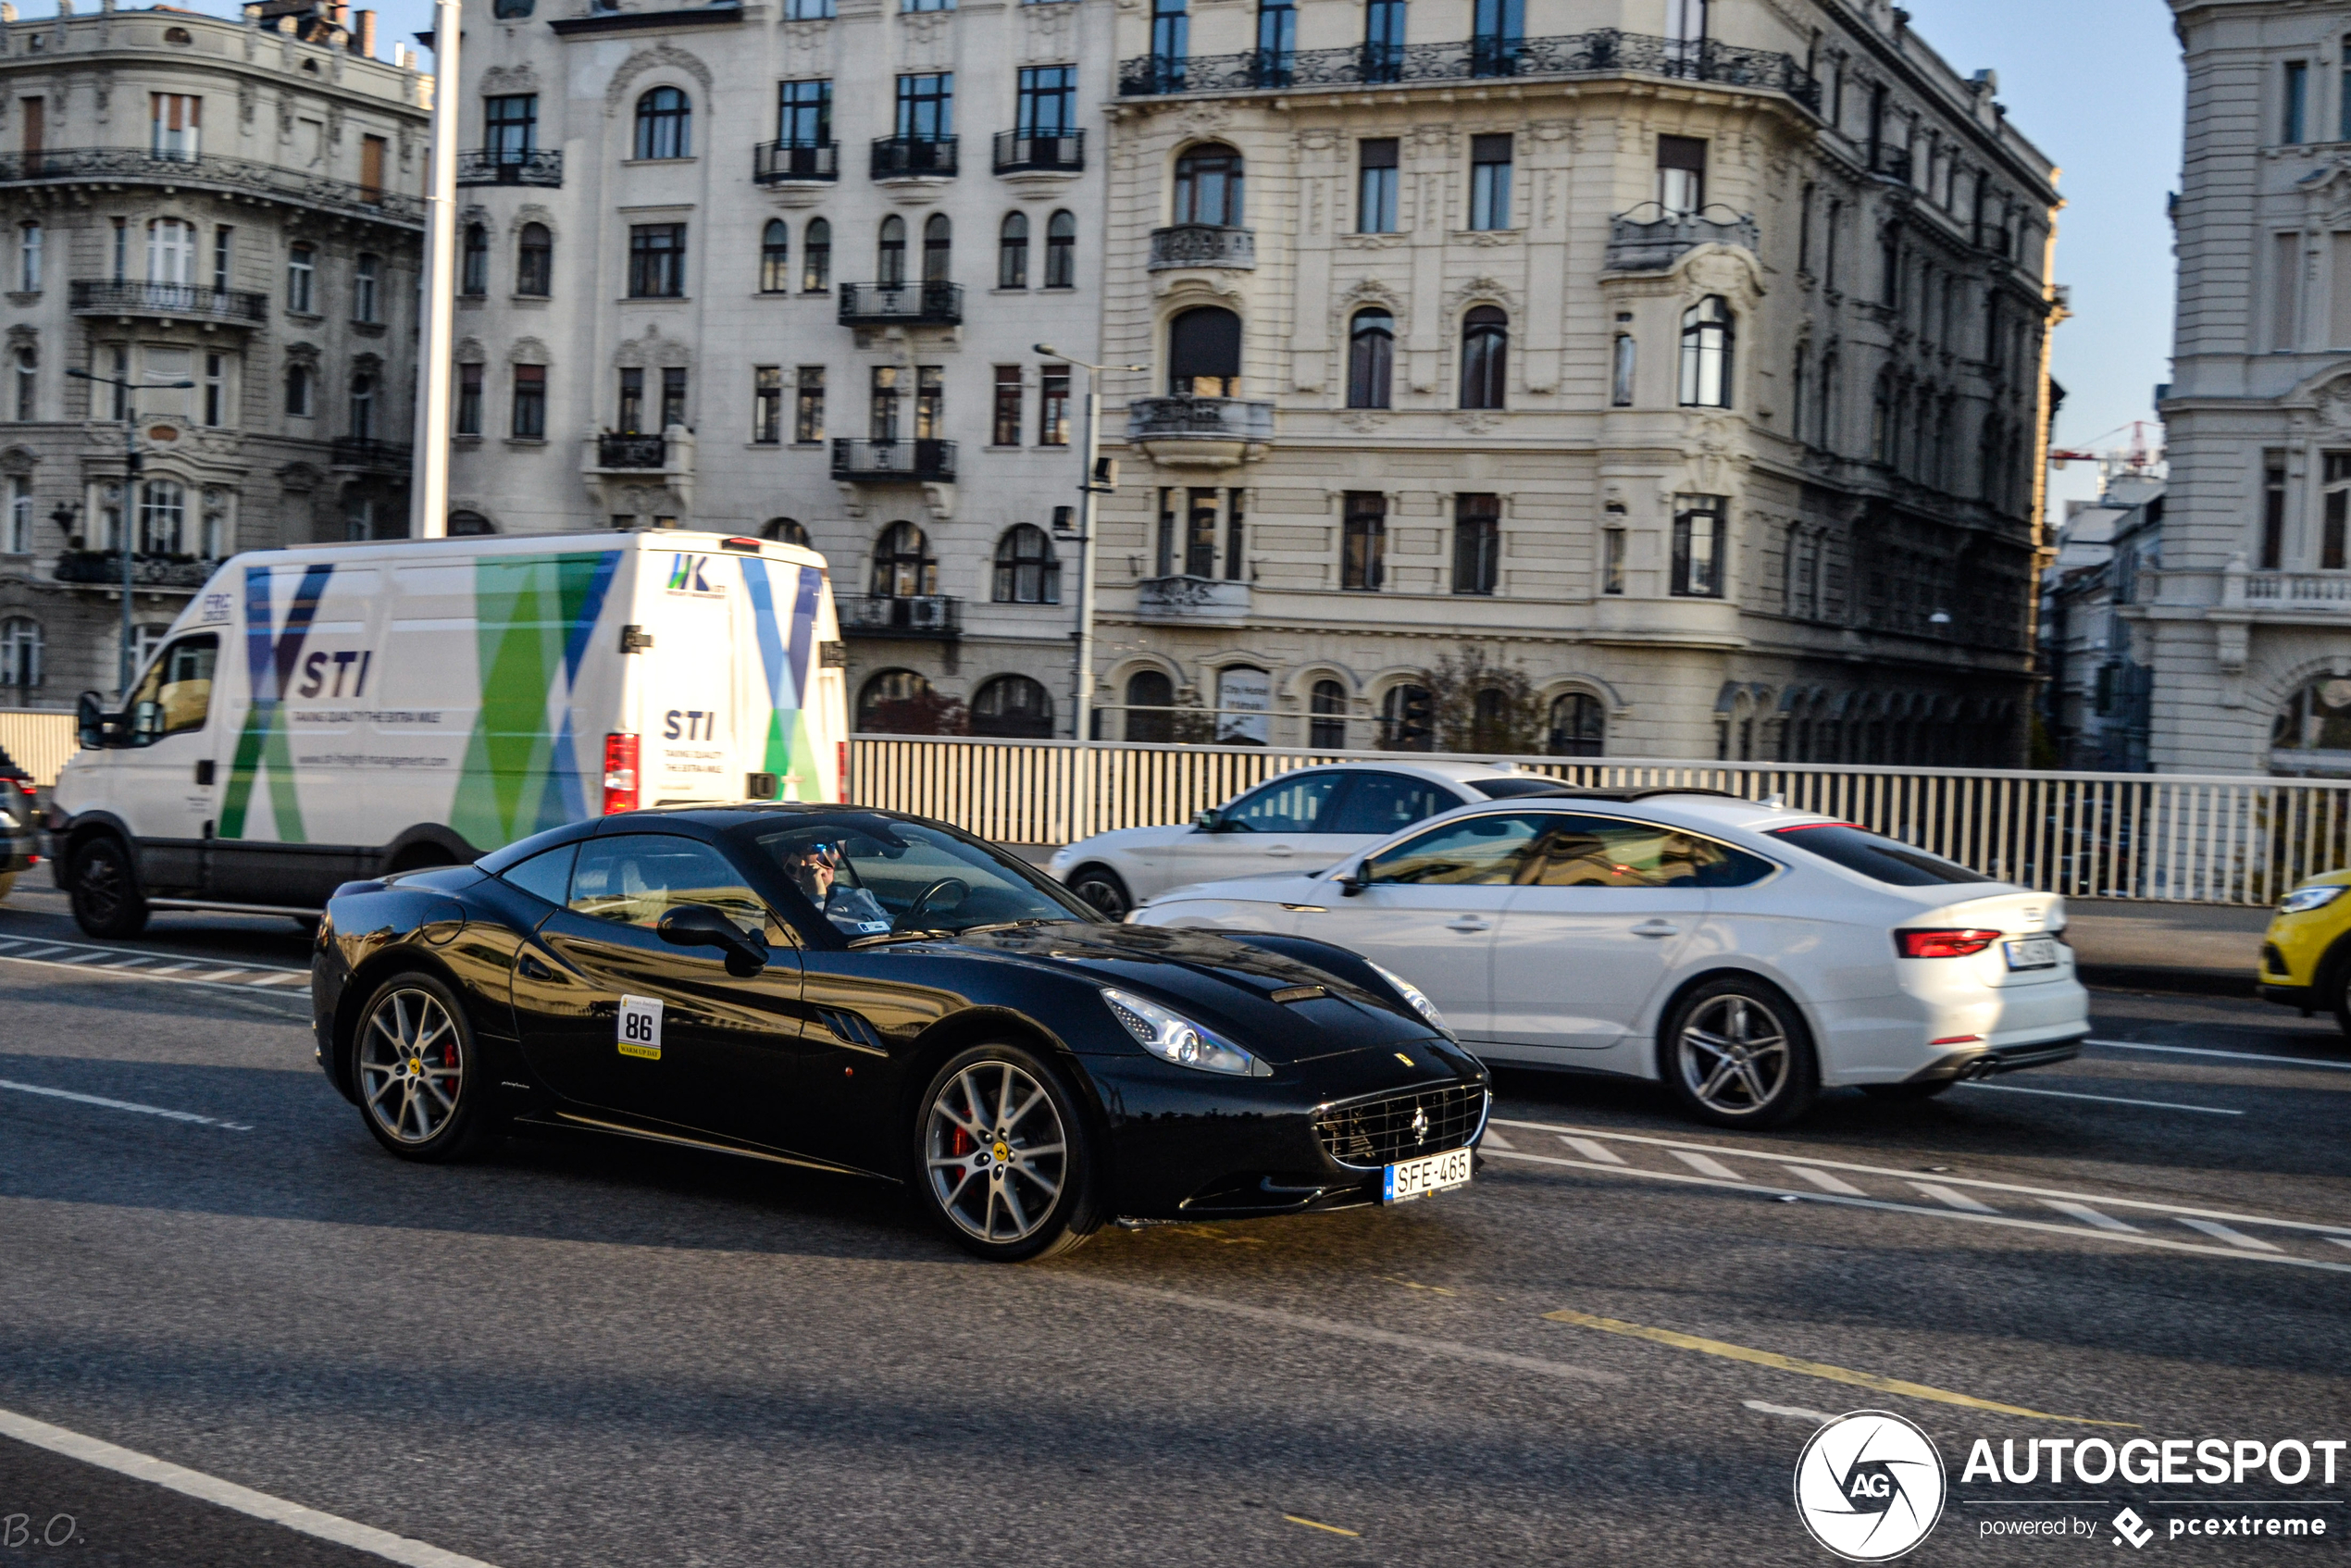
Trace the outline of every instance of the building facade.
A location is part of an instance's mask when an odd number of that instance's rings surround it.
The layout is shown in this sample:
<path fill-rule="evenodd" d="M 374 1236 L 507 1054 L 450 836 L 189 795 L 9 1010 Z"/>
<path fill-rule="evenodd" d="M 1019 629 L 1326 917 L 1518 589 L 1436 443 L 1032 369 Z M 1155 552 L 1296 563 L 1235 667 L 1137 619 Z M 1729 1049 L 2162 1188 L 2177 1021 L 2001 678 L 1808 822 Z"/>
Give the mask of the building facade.
<path fill-rule="evenodd" d="M 2065 520 L 2055 531 L 2051 560 L 2043 572 L 2037 631 L 2043 680 L 2040 698 L 2046 753 L 2035 763 L 2068 770 L 2141 772 L 2149 771 L 2153 670 L 2146 661 L 2145 627 L 2128 614 L 2160 579 L 2164 512 L 2163 479 L 2150 466 L 2108 472 L 2097 501 L 2069 503 Z"/>
<path fill-rule="evenodd" d="M 2171 471 L 2159 591 L 2128 613 L 2142 618 L 2155 672 L 2151 755 L 2159 771 L 2351 775 L 2351 6 L 2270 0 L 2172 0 L 2188 71 L 2184 168 L 2175 217 L 2181 275 L 2172 381 L 2161 398 Z"/>
<path fill-rule="evenodd" d="M 1155 0 L 1119 10 L 1120 73 L 1112 120 L 1102 358 L 1150 367 L 1108 385 L 1124 469 L 1101 527 L 1104 734 L 1323 744 L 1984 765 L 2022 762 L 2029 699 L 2048 332 L 2059 308 L 2046 275 L 2057 201 L 2051 166 L 2006 120 L 1988 73 L 1961 78 L 1879 0 L 1496 0 L 1467 7 L 1311 0 Z"/>
<path fill-rule="evenodd" d="M 1103 101 L 1112 80 L 1112 1 L 794 0 L 671 8 L 637 0 L 499 0 L 467 7 L 451 523 L 454 529 L 525 532 L 681 526 L 806 541 L 831 561 L 862 723 L 902 728 L 955 724 L 958 703 L 980 733 L 1044 736 L 1066 722 L 1076 583 L 1069 545 L 1054 538 L 1055 511 L 1079 501 L 1083 362 L 1094 360 L 1101 308 Z"/>
<path fill-rule="evenodd" d="M 218 560 L 243 548 L 405 533 L 429 83 L 413 69 L 369 59 L 373 21 L 279 2 L 233 23 L 176 9 L 115 10 L 23 21 L 0 13 L 0 325 L 6 358 L 0 443 L 0 705 L 68 707 L 81 691 L 117 689 L 124 547 L 132 553 L 134 639 L 159 637 Z M 127 431 L 140 471 L 128 473 Z"/>

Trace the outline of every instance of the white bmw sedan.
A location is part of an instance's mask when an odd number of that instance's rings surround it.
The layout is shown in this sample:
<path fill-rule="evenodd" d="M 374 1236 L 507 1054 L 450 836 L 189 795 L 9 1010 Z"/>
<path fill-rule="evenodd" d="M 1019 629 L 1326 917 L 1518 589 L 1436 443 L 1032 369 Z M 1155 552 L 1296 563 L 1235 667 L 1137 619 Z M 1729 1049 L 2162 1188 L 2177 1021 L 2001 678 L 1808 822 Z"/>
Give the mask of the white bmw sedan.
<path fill-rule="evenodd" d="M 1123 917 L 1139 902 L 1180 885 L 1260 874 L 1319 870 L 1412 824 L 1471 803 L 1562 792 L 1564 787 L 1550 778 L 1474 764 L 1400 761 L 1313 766 L 1287 772 L 1188 824 L 1108 831 L 1062 849 L 1048 862 L 1048 872 L 1113 919 Z"/>
<path fill-rule="evenodd" d="M 1634 790 L 1468 806 L 1398 835 L 1317 875 L 1252 878 L 1180 889 L 1132 915 L 1142 925 L 1290 932 L 1350 947 L 1408 980 L 1462 1041 L 1488 1062 L 1595 1070 L 1662 1080 L 1694 1116 L 1725 1126 L 1774 1126 L 1802 1113 L 1824 1087 L 1853 1086 L 1885 1097 L 1922 1100 L 1966 1079 L 2072 1058 L 2089 1032 L 2086 992 L 2075 978 L 2062 899 L 1989 880 L 1968 868 L 1836 819 L 1701 792 Z"/>

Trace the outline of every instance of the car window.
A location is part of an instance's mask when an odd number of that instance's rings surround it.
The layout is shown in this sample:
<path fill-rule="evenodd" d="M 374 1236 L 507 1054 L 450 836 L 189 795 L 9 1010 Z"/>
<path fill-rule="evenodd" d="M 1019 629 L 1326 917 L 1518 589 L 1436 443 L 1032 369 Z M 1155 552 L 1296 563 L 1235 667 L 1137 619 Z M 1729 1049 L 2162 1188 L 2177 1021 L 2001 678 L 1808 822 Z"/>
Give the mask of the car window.
<path fill-rule="evenodd" d="M 1773 837 L 1882 883 L 1897 886 L 1927 886 L 1942 884 L 1979 884 L 1996 880 L 1965 866 L 1848 823 L 1819 823 L 1770 830 Z"/>
<path fill-rule="evenodd" d="M 1480 815 L 1447 824 L 1407 840 L 1365 862 L 1362 879 L 1375 885 L 1455 886 L 1506 886 L 1514 881 L 1524 853 L 1541 830 L 1544 819 L 1532 815 Z"/>
<path fill-rule="evenodd" d="M 840 934 L 852 940 L 903 930 L 961 931 L 976 926 L 1031 920 L 1069 921 L 1100 917 L 1027 868 L 974 841 L 926 826 L 876 816 L 863 823 L 815 824 L 755 833 L 750 840 Z"/>
<path fill-rule="evenodd" d="M 206 724 L 218 644 L 218 635 L 206 633 L 172 641 L 148 669 L 129 707 L 135 714 L 143 703 L 156 703 L 161 721 L 152 739 L 202 728 Z"/>
<path fill-rule="evenodd" d="M 1410 776 L 1380 772 L 1357 773 L 1329 832 L 1385 837 L 1425 818 L 1464 803 L 1454 793 L 1437 783 Z"/>
<path fill-rule="evenodd" d="M 560 906 L 566 902 L 573 864 L 579 846 L 574 842 L 531 856 L 498 873 L 501 879 L 547 902 Z"/>
<path fill-rule="evenodd" d="M 1746 886 L 1768 877 L 1775 867 L 1765 859 L 1670 825 L 1585 815 L 1547 816 L 1543 832 L 1524 861 L 1518 879 L 1530 886 L 1626 888 L 1695 887 L 1720 888 Z"/>
<path fill-rule="evenodd" d="M 1334 832 L 1327 819 L 1332 798 L 1346 776 L 1336 771 L 1284 776 L 1244 796 L 1220 813 L 1222 819 L 1245 831 L 1285 833 Z"/>
<path fill-rule="evenodd" d="M 762 931 L 765 924 L 765 907 L 730 863 L 712 845 L 671 834 L 628 834 L 590 840 L 580 845 L 566 902 L 571 911 L 589 917 L 652 928 L 668 910 L 690 904 L 709 904 L 721 910 L 747 931 Z"/>

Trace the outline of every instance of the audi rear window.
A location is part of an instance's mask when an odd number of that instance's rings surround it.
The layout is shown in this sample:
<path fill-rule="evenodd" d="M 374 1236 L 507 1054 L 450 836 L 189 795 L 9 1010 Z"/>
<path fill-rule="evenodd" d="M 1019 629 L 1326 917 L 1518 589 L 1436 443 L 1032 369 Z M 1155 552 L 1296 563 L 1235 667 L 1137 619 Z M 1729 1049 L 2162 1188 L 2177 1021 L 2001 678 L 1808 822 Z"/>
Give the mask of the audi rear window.
<path fill-rule="evenodd" d="M 1567 793 L 1567 788 L 1556 780 L 1530 777 L 1496 779 L 1473 779 L 1465 781 L 1470 788 L 1490 799 L 1499 799 Z"/>
<path fill-rule="evenodd" d="M 1849 824 L 1829 823 L 1770 829 L 1770 836 L 1885 884 L 1911 887 L 1945 884 L 1982 884 L 1995 879 L 1966 866 Z"/>

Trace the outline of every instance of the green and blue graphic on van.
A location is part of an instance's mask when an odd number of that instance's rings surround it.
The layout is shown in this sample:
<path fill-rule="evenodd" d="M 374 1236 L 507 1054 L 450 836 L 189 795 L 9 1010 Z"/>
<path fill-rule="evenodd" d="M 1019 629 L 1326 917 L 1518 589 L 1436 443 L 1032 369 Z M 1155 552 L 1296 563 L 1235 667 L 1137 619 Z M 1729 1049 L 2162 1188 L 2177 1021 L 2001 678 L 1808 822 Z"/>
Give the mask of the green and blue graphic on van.
<path fill-rule="evenodd" d="M 318 604 L 335 569 L 330 562 L 306 566 L 289 607 L 282 631 L 277 627 L 272 605 L 272 573 L 267 566 L 245 568 L 246 656 L 251 703 L 234 753 L 218 821 L 219 838 L 243 839 L 254 790 L 265 771 L 267 776 L 272 838 L 290 844 L 305 841 L 283 707 L 286 686 L 300 660 Z"/>
<path fill-rule="evenodd" d="M 680 554 L 673 555 L 671 570 L 667 585 L 668 591 L 723 598 L 725 591 L 723 583 L 715 586 L 707 580 L 704 568 L 710 564 L 711 556 Z"/>
<path fill-rule="evenodd" d="M 780 777 L 782 799 L 817 801 L 824 798 L 804 702 L 823 575 L 819 570 L 779 564 L 776 569 L 786 577 L 792 597 L 787 642 L 767 560 L 745 555 L 740 562 L 746 589 L 753 606 L 756 638 L 772 708 L 764 753 L 763 768 Z"/>

